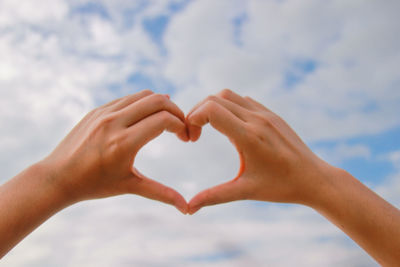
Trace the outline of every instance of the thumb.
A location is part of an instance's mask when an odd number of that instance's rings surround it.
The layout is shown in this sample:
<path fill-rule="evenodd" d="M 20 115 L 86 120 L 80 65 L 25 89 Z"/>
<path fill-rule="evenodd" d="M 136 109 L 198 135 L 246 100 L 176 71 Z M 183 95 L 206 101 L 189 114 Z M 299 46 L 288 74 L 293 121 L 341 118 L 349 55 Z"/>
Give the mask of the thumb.
<path fill-rule="evenodd" d="M 187 213 L 187 205 L 186 201 L 181 194 L 180 194 L 175 190 L 160 183 L 147 177 L 142 174 L 135 168 L 131 171 L 135 174 L 131 182 L 132 193 L 151 199 L 175 206 L 178 210 L 185 214 Z"/>
<path fill-rule="evenodd" d="M 228 182 L 206 189 L 199 193 L 191 199 L 188 205 L 188 213 L 193 214 L 203 207 L 213 205 L 225 203 L 234 201 L 238 200 L 242 200 L 247 198 L 249 190 L 249 186 L 246 180 L 242 177 L 238 177 Z"/>

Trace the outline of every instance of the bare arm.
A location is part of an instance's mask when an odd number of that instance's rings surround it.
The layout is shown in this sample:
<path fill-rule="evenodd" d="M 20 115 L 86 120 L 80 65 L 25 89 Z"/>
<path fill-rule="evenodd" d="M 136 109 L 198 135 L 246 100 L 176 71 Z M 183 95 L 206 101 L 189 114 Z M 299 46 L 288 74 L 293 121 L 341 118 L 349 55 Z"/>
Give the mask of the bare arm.
<path fill-rule="evenodd" d="M 320 193 L 315 195 L 315 198 L 308 205 L 316 210 L 323 215 L 353 239 L 383 266 L 398 266 L 400 263 L 400 214 L 399 210 L 372 191 L 351 175 L 342 169 L 337 169 L 330 172 L 323 178 L 327 180 L 326 185 L 320 187 Z"/>
<path fill-rule="evenodd" d="M 60 210 L 69 204 L 67 198 L 59 193 L 57 187 L 52 184 L 51 179 L 48 175 L 46 170 L 39 165 L 41 164 L 37 164 L 28 168 L 0 187 L 0 212 L 1 216 L 0 225 L 0 258 L 4 255 L 30 232 L 31 232 L 47 219 Z"/>
<path fill-rule="evenodd" d="M 123 194 L 135 194 L 173 205 L 183 213 L 187 212 L 187 204 L 183 197 L 174 190 L 144 176 L 136 171 L 133 167 L 134 159 L 139 149 L 152 139 L 159 135 L 165 130 L 175 133 L 184 141 L 188 140 L 183 112 L 164 95 L 155 94 L 148 90 L 140 92 L 111 102 L 90 112 L 69 134 L 48 157 L 30 167 L 0 187 L 0 258 L 32 231 L 47 219 L 60 210 L 72 204 L 83 200 L 107 197 Z"/>
<path fill-rule="evenodd" d="M 317 157 L 303 142 L 284 120 L 262 105 L 249 97 L 242 97 L 229 90 L 224 90 L 218 94 L 209 97 L 197 105 L 187 116 L 190 139 L 194 141 L 200 137 L 202 125 L 209 123 L 219 131 L 227 136 L 236 147 L 239 153 L 241 161 L 241 167 L 238 176 L 233 180 L 206 190 L 195 196 L 189 203 L 189 213 L 193 214 L 202 207 L 232 201 L 246 199 L 279 202 L 286 202 L 303 204 L 313 208 L 339 227 L 381 264 L 385 266 L 398 266 L 400 262 L 400 211 L 394 207 L 369 189 L 345 171 L 332 166 Z"/>

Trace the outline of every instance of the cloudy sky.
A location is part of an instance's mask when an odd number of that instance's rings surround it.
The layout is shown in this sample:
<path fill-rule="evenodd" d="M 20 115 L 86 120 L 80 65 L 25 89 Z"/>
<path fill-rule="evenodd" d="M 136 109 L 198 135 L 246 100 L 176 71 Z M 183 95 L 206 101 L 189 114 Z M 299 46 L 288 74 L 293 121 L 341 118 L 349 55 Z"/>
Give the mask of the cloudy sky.
<path fill-rule="evenodd" d="M 400 208 L 400 30 L 398 16 L 399 0 L 307 0 L 191 1 L 105 0 L 97 1 L 75 0 L 0 0 L 0 152 L 1 184 L 26 167 L 44 157 L 89 110 L 115 98 L 147 88 L 167 94 L 186 112 L 199 100 L 224 88 L 230 88 L 241 94 L 252 96 L 285 118 L 315 152 L 330 163 L 344 168 L 396 206 Z M 130 195 L 80 203 L 61 212 L 45 223 L 16 247 L 0 262 L 0 266 L 378 266 L 375 262 L 352 241 L 317 213 L 304 206 L 246 201 L 206 208 L 193 216 L 183 216 L 172 207 Z M 198 143 L 184 144 L 168 133 L 153 141 L 140 152 L 135 164 L 144 173 L 177 189 L 189 200 L 199 190 L 232 178 L 238 170 L 238 156 L 228 140 L 211 128 L 207 127 Z"/>

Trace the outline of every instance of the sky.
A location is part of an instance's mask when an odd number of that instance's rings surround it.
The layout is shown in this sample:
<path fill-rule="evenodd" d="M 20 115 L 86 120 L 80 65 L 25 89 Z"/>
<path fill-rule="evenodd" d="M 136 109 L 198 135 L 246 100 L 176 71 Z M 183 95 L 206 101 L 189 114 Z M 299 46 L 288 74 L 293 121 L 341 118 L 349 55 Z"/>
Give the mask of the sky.
<path fill-rule="evenodd" d="M 253 97 L 284 118 L 316 154 L 331 164 L 345 169 L 396 207 L 400 207 L 400 32 L 398 17 L 399 0 L 325 0 L 218 0 L 187 1 L 179 0 L 103 0 L 95 1 L 73 0 L 0 0 L 0 183 L 4 183 L 25 168 L 45 157 L 81 118 L 92 109 L 113 99 L 148 88 L 161 93 L 167 93 L 185 112 L 202 99 L 225 88 Z M 100 200 L 83 202 L 61 211 L 37 229 L 0 261 L 1 266 L 378 266 L 376 262 L 343 233 L 312 209 L 298 205 L 243 201 L 205 208 L 193 216 L 183 216 L 172 207 L 133 195 L 126 195 Z M 207 125 L 198 143 L 184 144 L 168 132 L 143 147 L 135 161 L 135 167 L 147 175 L 177 189 L 188 200 L 200 190 L 233 178 L 238 171 L 239 160 L 234 148 L 224 136 Z"/>

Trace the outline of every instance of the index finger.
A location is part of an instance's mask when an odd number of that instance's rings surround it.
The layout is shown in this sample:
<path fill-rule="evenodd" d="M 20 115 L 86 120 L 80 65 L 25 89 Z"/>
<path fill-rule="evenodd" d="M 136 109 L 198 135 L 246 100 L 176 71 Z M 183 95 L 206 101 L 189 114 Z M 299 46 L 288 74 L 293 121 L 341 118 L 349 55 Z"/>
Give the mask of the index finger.
<path fill-rule="evenodd" d="M 187 117 L 187 121 L 189 133 L 190 140 L 195 141 L 200 137 L 201 131 L 201 127 L 208 123 L 214 128 L 232 140 L 234 140 L 237 142 L 244 136 L 245 128 L 245 122 L 240 119 L 225 107 L 218 103 L 214 101 L 208 101 L 201 105 L 195 110 Z"/>
<path fill-rule="evenodd" d="M 188 138 L 186 130 L 186 125 L 179 118 L 172 114 L 167 111 L 163 110 L 147 117 L 143 119 L 134 125 L 126 129 L 126 135 L 132 138 L 127 138 L 128 147 L 132 148 L 137 151 L 149 142 L 164 132 L 165 130 L 174 133 L 183 141 L 188 141 Z"/>

